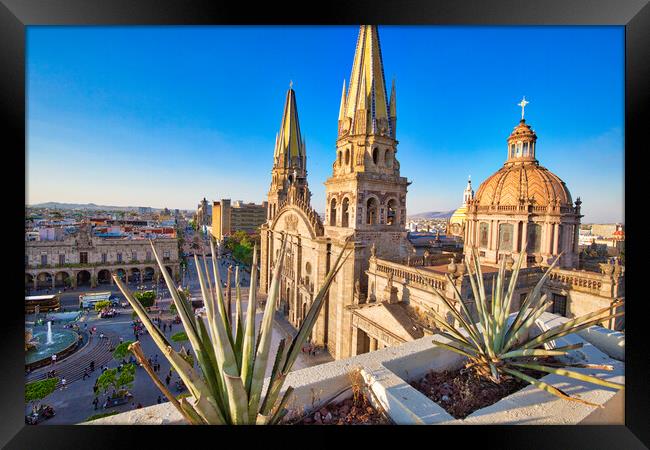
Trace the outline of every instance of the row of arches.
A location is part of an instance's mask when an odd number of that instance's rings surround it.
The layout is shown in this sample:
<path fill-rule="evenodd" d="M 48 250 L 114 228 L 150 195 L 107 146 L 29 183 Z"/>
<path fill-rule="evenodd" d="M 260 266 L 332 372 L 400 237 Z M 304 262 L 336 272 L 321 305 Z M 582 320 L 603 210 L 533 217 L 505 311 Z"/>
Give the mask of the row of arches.
<path fill-rule="evenodd" d="M 378 167 L 384 167 L 391 168 L 393 167 L 394 153 L 392 149 L 380 149 L 378 146 L 372 149 L 372 160 L 374 165 Z M 350 147 L 343 150 L 339 150 L 337 154 L 337 164 L 340 166 L 353 166 L 353 160 Z"/>
<path fill-rule="evenodd" d="M 392 198 L 387 201 L 385 211 L 380 208 L 380 202 L 375 196 L 368 198 L 365 204 L 365 225 L 376 225 L 382 223 L 391 226 L 395 226 L 399 224 L 398 209 L 398 203 L 396 199 Z M 330 199 L 329 218 L 329 225 L 332 226 L 350 227 L 350 201 L 348 197 L 344 197 L 341 203 L 337 203 L 337 198 Z M 384 221 L 382 221 L 380 216 L 382 212 L 385 213 Z"/>
<path fill-rule="evenodd" d="M 74 286 L 90 286 L 92 283 L 92 276 L 89 270 L 81 270 L 73 275 L 67 271 L 53 272 L 42 272 L 35 275 L 28 273 L 25 274 L 25 282 L 26 286 L 35 287 L 38 289 L 45 288 Z M 153 267 L 145 267 L 142 271 L 138 268 L 125 269 L 121 268 L 116 269 L 115 272 L 122 281 L 127 281 L 127 274 L 129 282 L 148 282 L 154 280 L 156 272 Z M 102 269 L 97 272 L 97 284 L 104 285 L 111 283 L 111 271 L 108 269 Z M 171 267 L 164 266 L 170 276 L 173 276 L 173 271 Z"/>

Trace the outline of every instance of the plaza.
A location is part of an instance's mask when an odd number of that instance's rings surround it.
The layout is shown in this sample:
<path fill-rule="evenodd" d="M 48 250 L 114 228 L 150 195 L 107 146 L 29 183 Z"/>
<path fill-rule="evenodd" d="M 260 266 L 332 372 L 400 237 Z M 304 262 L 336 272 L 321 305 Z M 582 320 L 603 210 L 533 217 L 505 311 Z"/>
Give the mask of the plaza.
<path fill-rule="evenodd" d="M 142 367 L 137 367 L 133 388 L 128 390 L 134 395 L 127 404 L 103 409 L 102 406 L 109 393 L 100 393 L 97 410 L 93 403 L 95 396 L 93 389 L 96 380 L 101 374 L 103 365 L 110 369 L 118 367 L 121 361 L 115 360 L 110 350 L 119 344 L 121 338 L 125 341 L 134 341 L 132 307 L 118 308 L 119 316 L 99 319 L 96 312 L 83 313 L 77 322 L 81 330 L 97 329 L 92 337 L 84 330 L 86 342 L 78 351 L 62 360 L 34 371 L 26 375 L 26 382 L 45 378 L 48 371 L 55 369 L 58 377 L 66 378 L 66 388 L 60 386 L 42 402 L 54 408 L 56 415 L 41 424 L 49 425 L 79 423 L 96 414 L 126 412 L 138 405 L 145 407 L 157 404 L 159 396 L 163 402 L 167 400 Z M 171 369 L 168 361 L 159 351 L 149 334 L 145 333 L 138 339 L 146 356 L 157 360 L 160 365 L 159 377 L 164 382 Z M 301 354 L 294 366 L 294 371 L 332 360 L 328 353 L 322 350 L 314 356 Z M 277 314 L 274 324 L 271 348 L 276 350 L 279 340 L 293 333 L 293 328 Z M 185 280 L 193 299 L 201 297 L 193 257 L 189 257 Z M 171 297 L 162 283 L 158 288 L 160 299 L 156 304 L 163 312 L 161 317 L 167 324 L 171 324 L 173 316 L 168 313 Z M 61 294 L 61 307 L 66 311 L 78 309 L 78 291 L 68 291 Z M 242 307 L 245 312 L 248 299 L 249 274 L 242 270 Z M 224 257 L 218 264 L 221 279 L 225 283 L 228 267 L 233 262 Z M 183 329 L 181 324 L 173 324 L 164 334 L 168 338 Z M 183 393 L 176 390 L 175 383 L 179 378 L 173 373 L 169 387 L 174 396 Z M 89 373 L 89 377 L 84 377 L 84 370 L 88 368 L 92 360 L 96 369 Z M 261 323 L 262 310 L 258 308 L 256 315 L 256 327 Z M 189 342 L 172 343 L 177 351 L 184 345 L 189 348 Z M 116 286 L 111 286 L 120 302 L 124 300 Z M 232 311 L 235 311 L 235 294 L 232 288 Z M 138 286 L 133 282 L 129 287 L 133 292 Z M 30 406 L 26 404 L 25 414 L 30 413 Z M 205 258 L 211 270 L 211 258 Z M 258 302 L 264 300 L 263 296 L 258 295 Z M 145 284 L 149 289 L 152 284 Z"/>

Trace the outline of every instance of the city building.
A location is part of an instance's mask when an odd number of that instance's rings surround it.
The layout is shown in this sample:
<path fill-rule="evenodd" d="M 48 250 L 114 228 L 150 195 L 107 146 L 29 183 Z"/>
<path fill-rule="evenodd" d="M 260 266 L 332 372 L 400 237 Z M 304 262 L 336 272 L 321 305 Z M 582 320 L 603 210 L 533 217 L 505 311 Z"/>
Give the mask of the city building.
<path fill-rule="evenodd" d="M 25 241 L 25 277 L 26 289 L 52 289 L 66 286 L 74 288 L 84 286 L 94 287 L 104 284 L 109 285 L 114 284 L 110 273 L 116 273 L 125 281 L 149 281 L 157 279 L 160 270 L 155 260 L 149 241 L 151 239 L 167 271 L 177 280 L 180 272 L 180 264 L 176 234 L 156 234 L 149 228 L 137 233 L 120 231 L 112 233 L 94 229 L 90 223 L 84 221 L 75 233 L 68 234 L 57 240 Z"/>
<path fill-rule="evenodd" d="M 212 220 L 212 209 L 205 197 L 198 205 L 196 213 L 196 223 L 197 229 L 201 230 L 205 232 L 208 226 L 211 226 Z"/>
<path fill-rule="evenodd" d="M 444 313 L 445 308 L 436 291 L 456 303 L 456 290 L 470 311 L 476 314 L 471 288 L 461 260 L 477 251 L 487 286 L 502 260 L 509 271 L 520 257 L 523 267 L 516 287 L 514 311 L 552 261 L 562 253 L 559 266 L 554 268 L 544 288 L 553 313 L 569 317 L 590 312 L 624 298 L 624 268 L 616 258 L 600 266 L 600 272 L 578 271 L 577 237 L 580 226 L 580 199 L 574 203 L 566 186 L 557 176 L 537 163 L 536 154 L 536 135 L 524 119 L 522 101 L 522 119 L 508 139 L 507 163 L 481 185 L 474 196 L 469 185 L 463 200 L 467 209 L 462 226 L 464 246 L 448 252 L 441 246 L 413 245 L 406 232 L 406 195 L 409 181 L 401 175 L 397 156 L 395 82 L 387 97 L 377 26 L 361 26 L 348 87 L 344 81 L 338 120 L 338 134 L 332 175 L 326 182 L 326 204 L 324 221 L 312 208 L 307 180 L 305 143 L 300 131 L 295 91 L 290 86 L 275 147 L 267 220 L 261 229 L 260 291 L 267 294 L 272 272 L 284 235 L 288 240 L 281 278 L 279 307 L 293 325 L 299 326 L 333 262 L 342 251 L 351 252 L 332 284 L 311 338 L 314 343 L 326 346 L 333 358 L 340 359 L 412 340 L 437 331 L 427 312 L 432 309 Z M 608 328 L 624 328 L 624 320 L 608 322 Z M 454 317 L 448 312 L 447 319 L 453 323 Z"/>
<path fill-rule="evenodd" d="M 219 201 L 214 201 L 212 205 L 212 214 L 211 233 L 215 238 L 219 240 L 238 231 L 243 231 L 250 234 L 257 233 L 260 227 L 267 219 L 268 202 L 264 201 L 262 204 L 246 203 L 239 201 L 231 202 L 231 199 L 222 199 Z"/>
<path fill-rule="evenodd" d="M 447 228 L 447 234 L 459 237 L 464 236 L 465 228 L 465 224 L 467 217 L 468 203 L 474 199 L 474 192 L 471 186 L 471 176 L 463 193 L 463 203 L 452 215 L 449 220 Z"/>

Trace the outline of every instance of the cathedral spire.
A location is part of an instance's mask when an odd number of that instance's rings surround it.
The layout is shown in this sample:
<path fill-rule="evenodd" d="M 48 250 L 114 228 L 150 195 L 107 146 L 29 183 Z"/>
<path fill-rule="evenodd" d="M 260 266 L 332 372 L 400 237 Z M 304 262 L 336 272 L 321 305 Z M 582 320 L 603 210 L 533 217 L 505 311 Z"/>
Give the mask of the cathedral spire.
<path fill-rule="evenodd" d="M 389 112 L 381 51 L 377 27 L 376 25 L 362 25 L 360 29 L 345 105 L 344 118 L 339 118 L 351 123 L 343 127 L 346 131 L 352 130 L 358 134 L 390 134 Z"/>
<path fill-rule="evenodd" d="M 281 125 L 276 143 L 275 154 L 277 159 L 276 163 L 286 168 L 293 167 L 297 167 L 304 170 L 305 151 L 304 144 L 301 134 L 299 123 L 295 92 L 292 88 L 292 82 L 287 93 Z"/>
<path fill-rule="evenodd" d="M 344 78 L 343 82 L 342 93 L 340 106 L 339 115 L 339 121 L 343 120 L 345 116 L 346 96 L 346 82 Z"/>
<path fill-rule="evenodd" d="M 389 106 L 389 117 L 391 132 L 391 136 L 395 139 L 396 129 L 396 99 L 395 82 L 395 78 L 393 78 Z"/>

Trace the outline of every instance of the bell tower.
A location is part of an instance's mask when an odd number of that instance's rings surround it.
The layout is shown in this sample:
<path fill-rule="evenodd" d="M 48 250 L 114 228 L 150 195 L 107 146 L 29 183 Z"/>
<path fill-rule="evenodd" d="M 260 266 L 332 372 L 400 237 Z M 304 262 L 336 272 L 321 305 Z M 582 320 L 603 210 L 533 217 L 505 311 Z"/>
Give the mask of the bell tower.
<path fill-rule="evenodd" d="M 400 166 L 397 159 L 395 82 L 393 80 L 390 99 L 387 95 L 380 44 L 377 26 L 362 25 L 359 32 L 349 85 L 344 80 L 338 122 L 338 135 L 336 143 L 336 155 L 332 175 L 326 182 L 326 229 L 338 234 L 366 233 L 365 238 L 375 241 L 379 232 L 387 238 L 376 242 L 377 254 L 381 257 L 399 256 L 404 250 L 404 245 L 398 245 L 405 237 L 407 179 L 400 176 Z"/>
<path fill-rule="evenodd" d="M 287 200 L 289 193 L 297 198 L 301 198 L 308 204 L 311 197 L 307 182 L 306 157 L 305 141 L 302 137 L 299 122 L 295 92 L 292 88 L 291 82 L 287 94 L 280 129 L 276 137 L 274 153 L 274 161 L 272 171 L 272 179 L 268 194 L 268 220 L 272 220 L 279 210 L 281 203 Z"/>

